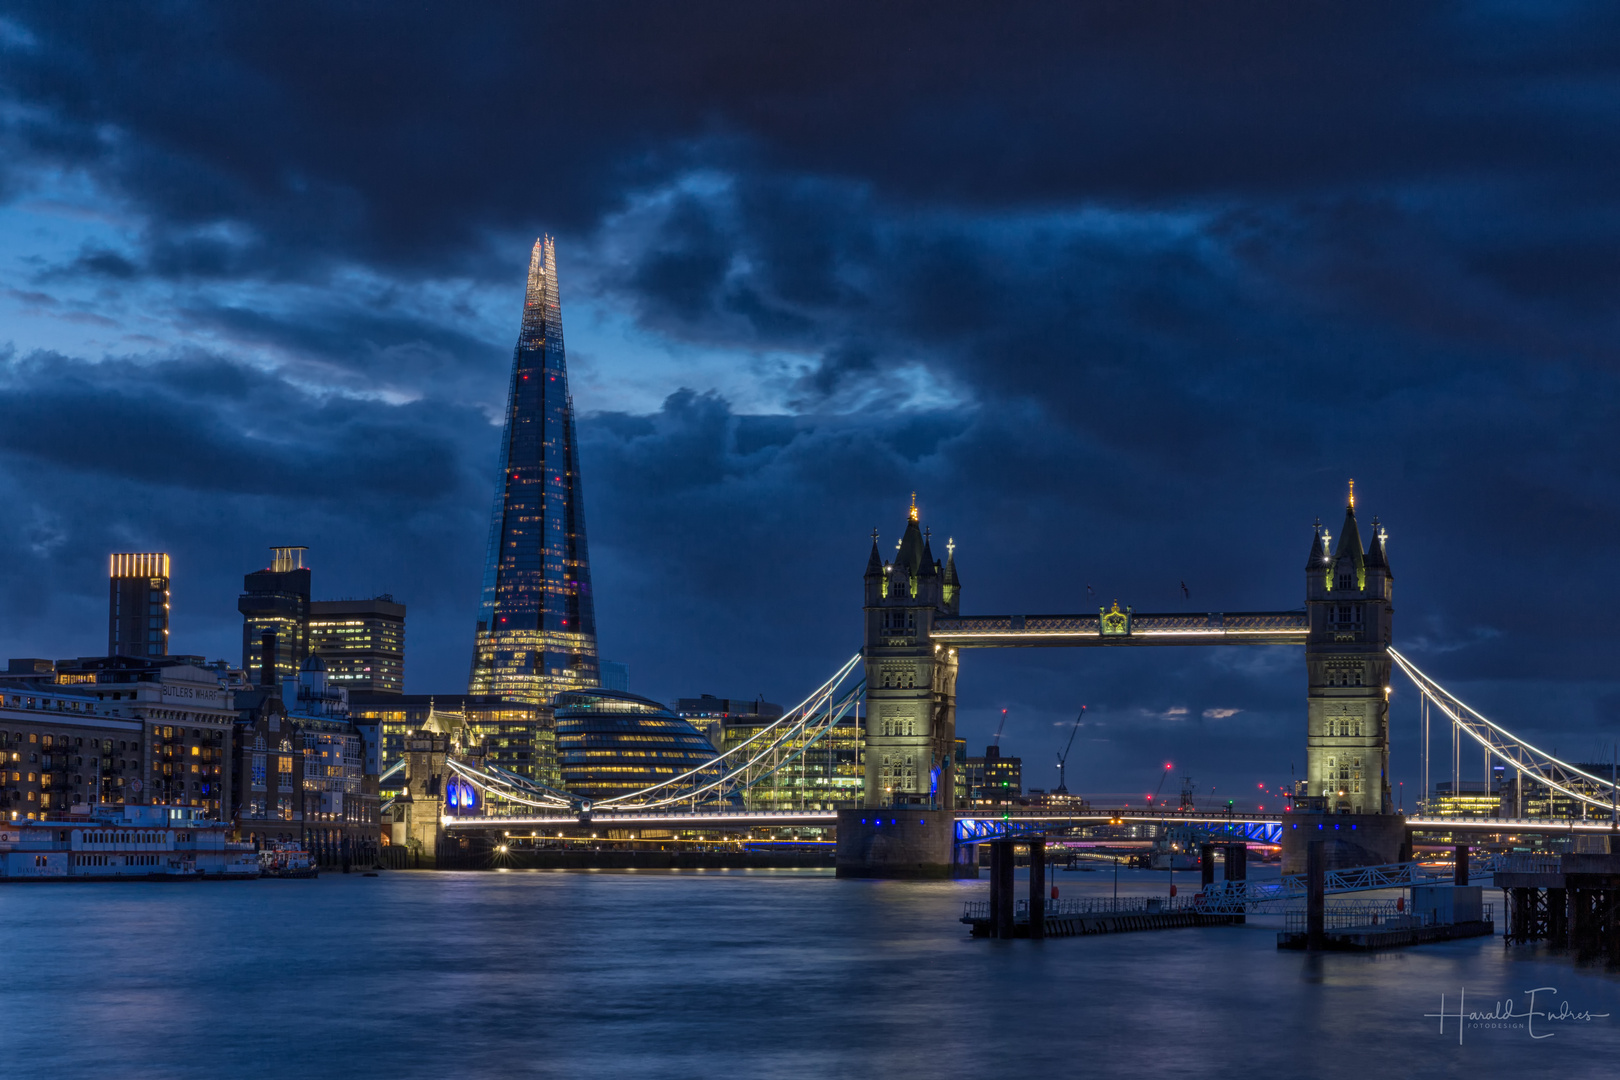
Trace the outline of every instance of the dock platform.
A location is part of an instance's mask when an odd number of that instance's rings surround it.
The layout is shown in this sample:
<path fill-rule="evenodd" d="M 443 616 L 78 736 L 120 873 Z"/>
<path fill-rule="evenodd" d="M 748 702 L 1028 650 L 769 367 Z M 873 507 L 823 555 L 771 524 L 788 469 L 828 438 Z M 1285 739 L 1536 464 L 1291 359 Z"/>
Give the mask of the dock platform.
<path fill-rule="evenodd" d="M 1051 901 L 1044 907 L 1044 937 L 1065 937 L 1240 924 L 1245 920 L 1241 914 L 1201 912 L 1192 902 L 1175 903 L 1154 898 L 1130 898 L 1121 900 Z M 994 937 L 995 927 L 988 900 L 965 903 L 962 923 L 969 925 L 972 937 Z M 1020 901 L 1012 921 L 1010 938 L 1030 938 L 1032 928 L 1027 904 Z"/>
<path fill-rule="evenodd" d="M 1366 952 L 1490 935 L 1494 934 L 1494 923 L 1488 920 L 1473 920 L 1462 922 L 1405 926 L 1385 924 L 1343 928 L 1326 931 L 1321 948 L 1327 951 Z M 1285 931 L 1278 934 L 1278 948 L 1286 950 L 1307 950 L 1309 935 L 1303 931 Z"/>

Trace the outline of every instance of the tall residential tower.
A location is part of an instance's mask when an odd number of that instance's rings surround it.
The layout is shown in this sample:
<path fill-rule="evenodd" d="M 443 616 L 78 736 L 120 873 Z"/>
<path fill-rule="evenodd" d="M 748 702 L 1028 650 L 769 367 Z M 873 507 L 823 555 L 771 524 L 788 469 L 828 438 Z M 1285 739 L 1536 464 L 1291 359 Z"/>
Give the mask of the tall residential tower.
<path fill-rule="evenodd" d="M 165 553 L 115 553 L 110 556 L 110 579 L 108 655 L 163 656 L 168 654 L 169 616 L 169 578 L 170 556 Z"/>
<path fill-rule="evenodd" d="M 568 389 L 553 239 L 545 236 L 533 246 L 520 336 L 514 352 L 489 545 L 468 692 L 542 704 L 559 692 L 598 685 L 599 671 L 574 414 Z"/>

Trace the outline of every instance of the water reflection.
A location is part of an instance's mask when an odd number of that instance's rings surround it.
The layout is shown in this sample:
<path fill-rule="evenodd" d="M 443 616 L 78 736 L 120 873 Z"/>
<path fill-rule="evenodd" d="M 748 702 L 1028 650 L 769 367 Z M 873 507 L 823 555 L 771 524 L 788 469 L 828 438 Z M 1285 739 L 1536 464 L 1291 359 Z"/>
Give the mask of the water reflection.
<path fill-rule="evenodd" d="M 1610 1076 L 1620 1044 L 1620 981 L 1602 969 L 1578 968 L 1543 949 L 1506 949 L 1494 938 L 1367 956 L 1279 954 L 1273 923 L 1039 942 L 970 940 L 958 920 L 963 900 L 984 896 L 985 883 L 840 882 L 823 872 L 638 873 L 405 874 L 210 885 L 133 884 L 11 887 L 0 891 L 8 932 L 0 952 L 0 1002 L 8 1022 L 3 1060 L 39 1075 L 150 1077 L 388 1076 L 753 1077 L 1239 1076 L 1500 1075 L 1558 1070 L 1562 1077 Z M 1614 1018 L 1536 1042 L 1509 1032 L 1470 1031 L 1461 1047 L 1424 1015 L 1461 987 L 1481 1004 L 1543 984 Z M 1112 873 L 1056 873 L 1063 896 L 1110 895 Z M 1164 894 L 1167 875 L 1122 870 L 1120 895 Z M 1183 889 L 1196 889 L 1196 874 L 1176 875 Z"/>

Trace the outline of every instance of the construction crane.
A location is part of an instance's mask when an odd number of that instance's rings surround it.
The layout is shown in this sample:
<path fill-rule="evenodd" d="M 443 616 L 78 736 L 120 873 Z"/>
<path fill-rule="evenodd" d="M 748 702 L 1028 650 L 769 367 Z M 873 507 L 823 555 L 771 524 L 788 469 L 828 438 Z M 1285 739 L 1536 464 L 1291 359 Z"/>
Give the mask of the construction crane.
<path fill-rule="evenodd" d="M 999 724 L 993 740 L 993 744 L 999 752 L 999 744 L 1007 717 L 1008 709 L 1004 708 L 1001 711 L 1001 716 Z"/>
<path fill-rule="evenodd" d="M 1057 766 L 1059 773 L 1059 783 L 1053 793 L 1067 795 L 1065 776 L 1066 761 L 1084 714 L 1086 706 L 1083 705 L 1079 714 L 1071 729 L 1071 735 L 1063 752 L 1058 755 Z"/>
<path fill-rule="evenodd" d="M 1154 793 L 1148 800 L 1148 805 L 1150 809 L 1157 798 L 1162 788 L 1165 779 L 1173 768 L 1173 763 L 1166 762 L 1164 770 L 1160 775 L 1159 781 Z"/>

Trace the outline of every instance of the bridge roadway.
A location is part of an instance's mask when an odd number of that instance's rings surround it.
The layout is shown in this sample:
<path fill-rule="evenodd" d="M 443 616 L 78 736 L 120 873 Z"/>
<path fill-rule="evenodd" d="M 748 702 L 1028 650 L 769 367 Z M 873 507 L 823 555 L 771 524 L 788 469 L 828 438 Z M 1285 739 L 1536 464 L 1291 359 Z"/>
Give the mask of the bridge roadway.
<path fill-rule="evenodd" d="M 599 827 L 781 827 L 801 825 L 829 826 L 836 824 L 837 810 L 663 810 L 643 811 L 607 809 L 584 815 L 541 815 L 478 817 L 445 816 L 442 823 L 449 831 L 522 827 L 540 828 Z M 1122 823 L 1246 826 L 1276 834 L 1285 815 L 1240 815 L 1229 818 L 1200 814 L 1186 814 L 1129 810 L 1083 812 L 1061 811 L 955 812 L 959 839 L 968 842 L 1009 832 L 1033 832 L 1041 826 L 1076 827 Z"/>
<path fill-rule="evenodd" d="M 1067 646 L 1084 647 L 1220 644 L 1255 644 L 1304 645 L 1309 629 L 1309 617 L 1303 609 L 1296 611 L 1189 614 L 1123 613 L 1116 611 L 1094 615 L 1023 615 L 938 617 L 932 622 L 930 641 L 956 648 L 1033 647 Z M 1105 627 L 1104 618 L 1115 620 Z"/>
<path fill-rule="evenodd" d="M 955 812 L 958 842 L 972 842 L 1013 833 L 1038 831 L 1040 826 L 1079 827 L 1116 823 L 1182 825 L 1239 834 L 1254 842 L 1276 844 L 1291 814 L 1216 815 L 1139 810 L 1055 811 Z M 743 828 L 835 825 L 836 810 L 666 810 L 644 811 L 610 809 L 586 815 L 539 815 L 484 817 L 445 816 L 442 824 L 451 831 L 499 828 L 658 827 L 728 827 Z M 1407 827 L 1418 831 L 1469 832 L 1476 833 L 1601 834 L 1616 829 L 1610 821 L 1488 818 L 1449 818 L 1416 816 L 1406 818 Z"/>

